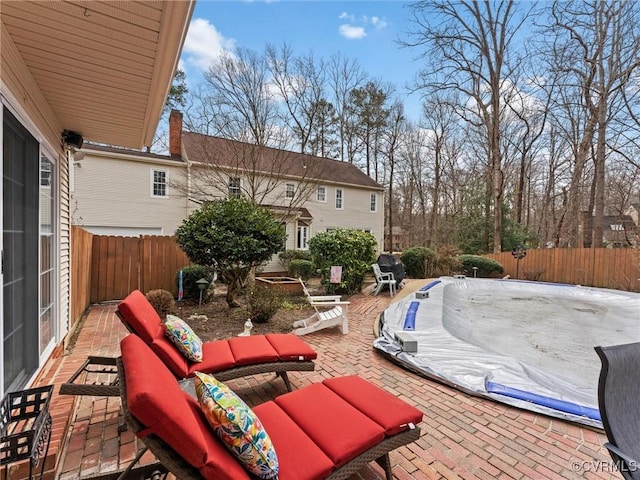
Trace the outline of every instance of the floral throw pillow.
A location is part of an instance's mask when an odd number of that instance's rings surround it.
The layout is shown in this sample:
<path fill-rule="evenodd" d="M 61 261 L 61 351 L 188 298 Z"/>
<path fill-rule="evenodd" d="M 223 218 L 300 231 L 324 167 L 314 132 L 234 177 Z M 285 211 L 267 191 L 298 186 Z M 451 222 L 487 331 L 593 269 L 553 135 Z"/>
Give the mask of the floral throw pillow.
<path fill-rule="evenodd" d="M 247 470 L 261 479 L 277 479 L 279 470 L 278 459 L 270 438 L 260 421 L 247 404 L 225 385 L 217 380 L 212 376 L 197 372 L 194 381 L 197 397 L 202 410 L 215 433 L 223 443 L 244 465 Z"/>
<path fill-rule="evenodd" d="M 173 315 L 167 315 L 165 323 L 166 330 L 165 331 L 166 336 L 171 340 L 185 357 L 190 360 L 196 362 L 202 362 L 203 358 L 202 347 L 202 341 L 193 331 L 188 324 L 178 317 Z"/>

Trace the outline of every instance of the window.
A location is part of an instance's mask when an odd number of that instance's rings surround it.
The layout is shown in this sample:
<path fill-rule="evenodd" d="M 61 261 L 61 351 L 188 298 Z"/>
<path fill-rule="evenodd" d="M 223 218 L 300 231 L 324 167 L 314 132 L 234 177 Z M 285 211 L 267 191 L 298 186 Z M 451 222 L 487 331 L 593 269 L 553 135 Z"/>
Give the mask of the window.
<path fill-rule="evenodd" d="M 300 225 L 299 224 L 297 234 L 297 249 L 304 250 L 308 250 L 309 231 L 309 227 Z"/>
<path fill-rule="evenodd" d="M 326 187 L 324 186 L 318 186 L 317 189 L 317 195 L 316 197 L 318 202 L 326 202 Z"/>
<path fill-rule="evenodd" d="M 343 190 L 341 189 L 336 189 L 335 196 L 335 208 L 341 210 L 344 208 L 343 203 Z"/>
<path fill-rule="evenodd" d="M 614 231 L 624 231 L 624 226 L 621 224 L 611 224 L 611 229 Z"/>
<path fill-rule="evenodd" d="M 228 185 L 229 191 L 229 196 L 232 198 L 240 198 L 241 194 L 241 181 L 239 177 L 231 177 L 230 176 Z"/>
<path fill-rule="evenodd" d="M 295 185 L 291 183 L 287 183 L 285 186 L 285 198 L 289 199 L 293 199 L 295 195 Z"/>
<path fill-rule="evenodd" d="M 40 159 L 40 178 L 41 188 L 39 197 L 40 207 L 40 244 L 39 277 L 40 289 L 39 320 L 40 338 L 39 353 L 43 353 L 55 337 L 55 322 L 56 318 L 55 305 L 55 294 L 57 269 L 56 258 L 56 204 L 55 193 L 51 187 L 55 178 L 53 168 L 54 164 L 46 154 L 42 153 Z"/>
<path fill-rule="evenodd" d="M 370 211 L 373 212 L 377 212 L 377 194 L 373 193 L 370 196 Z"/>
<path fill-rule="evenodd" d="M 50 187 L 51 185 L 52 168 L 52 164 L 50 160 L 46 157 L 42 155 L 40 166 L 40 185 L 43 187 Z"/>
<path fill-rule="evenodd" d="M 151 197 L 161 197 L 165 198 L 168 197 L 168 188 L 167 186 L 168 172 L 164 170 L 160 170 L 152 169 L 151 174 L 151 179 L 152 183 L 151 188 Z"/>

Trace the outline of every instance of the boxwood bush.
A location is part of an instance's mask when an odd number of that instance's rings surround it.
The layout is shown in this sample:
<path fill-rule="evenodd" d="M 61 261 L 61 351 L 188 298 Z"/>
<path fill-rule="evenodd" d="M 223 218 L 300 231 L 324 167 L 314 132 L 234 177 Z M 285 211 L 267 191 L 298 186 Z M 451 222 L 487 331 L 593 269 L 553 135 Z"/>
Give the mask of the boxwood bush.
<path fill-rule="evenodd" d="M 492 259 L 476 255 L 463 254 L 459 256 L 459 258 L 462 264 L 464 274 L 469 277 L 473 277 L 474 272 L 473 267 L 478 267 L 477 274 L 476 272 L 477 277 L 489 277 L 498 275 L 504 272 L 503 266 L 498 262 Z"/>
<path fill-rule="evenodd" d="M 311 253 L 307 250 L 286 250 L 279 253 L 278 256 L 280 261 L 286 270 L 289 271 L 290 264 L 294 260 L 301 260 L 312 261 Z"/>
<path fill-rule="evenodd" d="M 426 247 L 420 246 L 414 246 L 403 251 L 400 257 L 400 260 L 404 266 L 406 275 L 411 278 L 427 278 L 433 276 L 436 264 L 436 253 L 432 250 Z"/>
<path fill-rule="evenodd" d="M 182 268 L 183 276 L 183 299 L 199 299 L 200 291 L 196 282 L 200 279 L 205 278 L 210 284 L 213 279 L 213 273 L 210 268 L 200 265 L 190 265 Z M 176 288 L 179 289 L 179 281 L 180 271 L 178 271 L 175 276 Z"/>
<path fill-rule="evenodd" d="M 314 265 L 312 261 L 308 260 L 296 259 L 292 259 L 289 265 L 288 272 L 288 276 L 295 278 L 302 278 L 304 281 L 311 277 L 314 271 Z"/>

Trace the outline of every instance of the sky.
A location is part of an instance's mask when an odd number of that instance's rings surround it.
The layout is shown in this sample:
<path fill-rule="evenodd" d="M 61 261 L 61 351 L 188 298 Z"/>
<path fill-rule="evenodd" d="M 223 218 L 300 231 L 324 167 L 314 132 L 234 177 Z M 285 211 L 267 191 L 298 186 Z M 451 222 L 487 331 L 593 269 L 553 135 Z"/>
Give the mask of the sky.
<path fill-rule="evenodd" d="M 180 68 L 186 73 L 188 85 L 201 83 L 202 76 L 213 60 L 223 52 L 242 47 L 262 52 L 267 43 L 281 45 L 284 41 L 298 54 L 312 53 L 317 57 L 327 58 L 336 53 L 358 60 L 365 72 L 375 79 L 394 84 L 398 93 L 405 97 L 405 115 L 411 120 L 417 121 L 420 114 L 419 94 L 409 95 L 406 87 L 420 67 L 419 61 L 414 61 L 417 52 L 401 47 L 397 41 L 408 38 L 406 32 L 411 28 L 409 7 L 402 1 L 256 0 L 197 0 L 180 61 Z"/>

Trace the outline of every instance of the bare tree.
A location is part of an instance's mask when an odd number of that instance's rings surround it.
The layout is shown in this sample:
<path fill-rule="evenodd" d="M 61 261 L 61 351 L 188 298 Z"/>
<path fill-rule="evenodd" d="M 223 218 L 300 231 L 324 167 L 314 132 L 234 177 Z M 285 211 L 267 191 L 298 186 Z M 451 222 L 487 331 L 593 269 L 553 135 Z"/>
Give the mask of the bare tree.
<path fill-rule="evenodd" d="M 353 121 L 349 117 L 349 109 L 350 95 L 352 90 L 363 85 L 367 77 L 358 61 L 354 59 L 350 59 L 340 54 L 337 54 L 330 57 L 328 65 L 328 77 L 329 87 L 332 96 L 331 101 L 334 108 L 339 127 L 339 140 L 340 160 L 345 161 L 352 161 L 355 153 L 358 147 L 353 136 Z"/>
<path fill-rule="evenodd" d="M 580 191 L 588 159 L 593 160 L 594 168 L 587 208 L 588 218 L 594 217 L 591 239 L 587 240 L 589 245 L 601 248 L 603 240 L 603 220 L 605 212 L 605 180 L 609 129 L 613 121 L 623 109 L 624 104 L 621 100 L 640 66 L 639 11 L 636 3 L 621 0 L 603 1 L 586 1 L 554 2 L 550 12 L 552 20 L 550 30 L 553 34 L 552 52 L 553 68 L 563 74 L 561 81 L 564 89 L 574 89 L 580 93 L 580 104 L 583 110 L 582 134 L 575 154 L 575 167 L 569 189 L 567 215 L 571 221 L 569 233 L 570 241 L 577 238 L 579 214 L 582 206 Z"/>
<path fill-rule="evenodd" d="M 502 118 L 505 106 L 502 94 L 505 82 L 509 80 L 514 83 L 514 70 L 519 64 L 519 59 L 511 56 L 510 51 L 514 46 L 516 35 L 529 13 L 517 17 L 517 9 L 513 1 L 482 2 L 467 0 L 456 1 L 445 0 L 441 1 L 421 1 L 411 4 L 415 28 L 410 34 L 412 40 L 404 43 L 408 46 L 422 49 L 425 57 L 431 61 L 428 67 L 422 70 L 416 82 L 416 87 L 431 92 L 442 90 L 456 91 L 464 97 L 460 112 L 467 121 L 483 129 L 487 146 L 488 163 L 492 179 L 491 194 L 493 213 L 493 252 L 501 252 L 501 242 L 503 189 L 503 155 L 501 150 Z"/>
<path fill-rule="evenodd" d="M 291 140 L 279 109 L 279 99 L 274 91 L 268 63 L 265 56 L 248 49 L 240 49 L 233 55 L 224 53 L 205 75 L 205 83 L 197 92 L 197 101 L 187 109 L 185 122 L 192 133 L 185 133 L 185 137 L 198 152 L 197 157 L 189 160 L 189 182 L 184 181 L 182 186 L 197 201 L 230 195 L 241 195 L 259 204 L 282 207 L 282 216 L 288 215 L 308 198 L 317 183 L 313 180 L 320 172 L 322 163 L 313 157 L 294 153 L 288 150 Z M 285 193 L 284 182 L 289 184 Z"/>
<path fill-rule="evenodd" d="M 325 68 L 323 60 L 317 61 L 312 53 L 297 57 L 293 55 L 290 46 L 284 44 L 278 48 L 272 45 L 267 45 L 265 49 L 266 61 L 274 83 L 286 109 L 285 123 L 290 124 L 299 145 L 300 153 L 309 153 L 309 143 L 316 125 L 323 113 L 320 109 L 325 96 L 324 92 L 325 84 Z"/>

